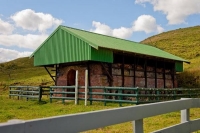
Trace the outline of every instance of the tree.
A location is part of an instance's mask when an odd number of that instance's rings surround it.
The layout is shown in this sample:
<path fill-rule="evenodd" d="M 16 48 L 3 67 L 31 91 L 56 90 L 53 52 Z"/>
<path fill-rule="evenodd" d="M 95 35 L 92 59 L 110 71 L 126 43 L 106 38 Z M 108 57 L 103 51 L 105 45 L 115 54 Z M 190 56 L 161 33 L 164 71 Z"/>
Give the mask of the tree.
<path fill-rule="evenodd" d="M 17 67 L 17 65 L 13 63 L 8 63 L 10 62 L 6 63 L 0 64 L 0 71 L 6 75 L 8 75 L 9 79 L 11 80 L 11 78 L 12 80 L 11 75 L 13 72 Z"/>

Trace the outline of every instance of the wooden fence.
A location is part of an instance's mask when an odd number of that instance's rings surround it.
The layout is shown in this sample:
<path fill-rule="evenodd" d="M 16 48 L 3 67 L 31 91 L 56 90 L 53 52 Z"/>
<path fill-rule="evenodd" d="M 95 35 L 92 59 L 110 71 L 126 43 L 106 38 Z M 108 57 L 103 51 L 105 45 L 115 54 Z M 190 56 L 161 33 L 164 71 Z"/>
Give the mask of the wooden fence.
<path fill-rule="evenodd" d="M 41 101 L 42 97 L 42 95 L 49 95 L 49 86 L 9 86 L 9 98 L 13 97 L 17 97 L 18 101 L 20 99 L 26 98 L 27 100 L 30 99 L 38 99 L 38 101 Z"/>
<path fill-rule="evenodd" d="M 37 99 L 41 101 L 43 95 L 47 95 L 49 98 L 51 103 L 52 101 L 53 103 L 53 99 L 62 100 L 63 103 L 65 103 L 65 100 L 74 100 L 75 104 L 79 104 L 79 100 L 83 100 L 85 101 L 85 105 L 87 105 L 87 101 L 89 101 L 90 105 L 92 105 L 93 101 L 99 101 L 103 102 L 106 107 L 107 102 L 112 102 L 119 103 L 119 106 L 122 106 L 123 103 L 138 104 L 151 103 L 164 101 L 175 100 L 182 98 L 199 98 L 200 96 L 200 89 L 196 88 L 191 89 L 191 88 L 157 88 L 141 88 L 135 87 L 137 88 L 125 87 L 117 87 L 95 86 L 78 86 L 74 85 L 76 86 L 10 86 L 9 95 L 10 99 L 12 97 L 17 97 L 17 99 L 21 99 L 26 98 L 27 100 L 30 99 Z"/>
<path fill-rule="evenodd" d="M 121 108 L 98 111 L 83 113 L 69 115 L 57 116 L 46 118 L 32 120 L 24 121 L 13 121 L 6 123 L 0 124 L 0 131 L 3 133 L 9 133 L 13 132 L 18 133 L 76 133 L 103 127 L 112 125 L 126 122 L 133 121 L 133 131 L 136 133 L 143 133 L 143 119 L 145 118 L 167 113 L 181 110 L 181 123 L 153 132 L 156 133 L 187 133 L 196 131 L 200 129 L 200 119 L 190 120 L 190 116 L 189 114 L 190 108 L 200 108 L 200 99 L 182 99 L 180 100 L 176 100 L 156 103 L 146 104 L 135 106 L 123 107 Z M 123 132 L 123 129 L 120 130 Z"/>
<path fill-rule="evenodd" d="M 139 104 L 149 103 L 165 101 L 174 100 L 182 98 L 199 98 L 200 96 L 200 89 L 196 88 L 190 89 L 184 88 L 141 88 L 135 87 L 137 88 L 125 87 L 116 87 L 96 86 L 88 86 L 86 89 L 85 86 L 77 86 L 79 87 L 73 86 L 50 86 L 50 101 L 51 103 L 53 99 L 62 99 L 63 103 L 67 100 L 75 100 L 75 104 L 79 104 L 79 100 L 85 100 L 85 104 L 87 104 L 87 101 L 90 101 L 90 105 L 91 105 L 93 101 L 100 101 L 104 102 L 104 105 L 109 102 L 114 102 L 119 103 L 120 106 L 122 106 L 122 103 L 126 103 Z"/>

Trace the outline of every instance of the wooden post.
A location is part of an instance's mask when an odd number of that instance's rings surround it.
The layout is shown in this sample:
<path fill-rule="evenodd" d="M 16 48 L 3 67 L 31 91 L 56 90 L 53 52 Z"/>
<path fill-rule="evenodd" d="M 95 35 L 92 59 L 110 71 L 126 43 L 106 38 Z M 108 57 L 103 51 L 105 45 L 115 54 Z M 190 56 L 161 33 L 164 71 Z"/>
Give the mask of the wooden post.
<path fill-rule="evenodd" d="M 88 74 L 88 86 L 91 86 L 90 75 L 90 62 L 87 62 L 87 66 Z M 89 88 L 89 92 L 92 92 L 92 90 L 93 89 Z M 89 98 L 92 99 L 92 94 L 91 95 L 90 93 Z M 92 105 L 92 100 L 88 100 L 90 101 L 90 105 Z"/>
<path fill-rule="evenodd" d="M 121 72 L 122 76 L 122 87 L 124 87 L 124 55 L 123 53 L 122 60 Z M 124 93 L 124 90 L 122 90 L 122 93 Z"/>
<path fill-rule="evenodd" d="M 134 87 L 136 87 L 136 56 L 134 59 Z"/>
<path fill-rule="evenodd" d="M 155 62 L 155 88 L 157 88 L 157 59 Z"/>
<path fill-rule="evenodd" d="M 78 103 L 78 70 L 76 70 L 76 75 L 75 88 L 75 105 L 79 104 Z"/>
<path fill-rule="evenodd" d="M 49 92 L 50 98 L 50 103 L 52 103 L 52 91 L 53 91 L 51 87 L 50 88 Z"/>
<path fill-rule="evenodd" d="M 164 63 L 164 67 L 163 70 L 164 68 L 163 74 L 164 86 L 165 89 L 166 87 L 166 79 L 165 74 L 166 76 L 165 69 L 165 61 Z"/>
<path fill-rule="evenodd" d="M 88 70 L 85 70 L 85 106 L 87 106 L 87 100 L 88 94 L 87 96 L 88 92 Z"/>
<path fill-rule="evenodd" d="M 172 76 L 173 88 L 175 88 L 175 76 L 176 72 L 175 67 L 175 62 L 174 65 L 171 71 L 172 71 L 171 74 Z"/>
<path fill-rule="evenodd" d="M 11 99 L 11 95 L 10 94 L 12 94 L 11 91 L 11 87 L 9 87 L 9 95 L 9 99 Z"/>
<path fill-rule="evenodd" d="M 144 67 L 144 71 L 145 83 L 145 88 L 147 88 L 147 59 L 145 59 Z M 146 92 L 145 93 L 146 95 Z"/>
<path fill-rule="evenodd" d="M 41 102 L 42 96 L 42 92 L 43 90 L 41 86 L 38 87 L 39 91 L 38 89 L 39 93 L 39 102 Z"/>

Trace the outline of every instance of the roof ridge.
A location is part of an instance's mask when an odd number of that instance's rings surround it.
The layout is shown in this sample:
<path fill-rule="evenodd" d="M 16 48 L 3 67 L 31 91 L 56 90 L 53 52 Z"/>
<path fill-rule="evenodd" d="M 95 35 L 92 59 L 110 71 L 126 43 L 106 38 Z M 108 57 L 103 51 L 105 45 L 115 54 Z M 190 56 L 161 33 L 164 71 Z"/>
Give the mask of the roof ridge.
<path fill-rule="evenodd" d="M 81 31 L 86 32 L 93 34 L 98 34 L 96 35 L 104 36 L 112 38 L 121 40 L 125 41 L 132 42 L 144 45 L 148 45 L 146 44 L 137 42 L 125 39 L 112 36 L 98 33 L 85 30 L 79 29 L 72 27 L 70 27 L 62 25 L 60 26 L 68 28 Z M 149 44 L 148 46 L 150 46 Z M 152 46 L 151 45 L 151 47 L 152 47 Z"/>

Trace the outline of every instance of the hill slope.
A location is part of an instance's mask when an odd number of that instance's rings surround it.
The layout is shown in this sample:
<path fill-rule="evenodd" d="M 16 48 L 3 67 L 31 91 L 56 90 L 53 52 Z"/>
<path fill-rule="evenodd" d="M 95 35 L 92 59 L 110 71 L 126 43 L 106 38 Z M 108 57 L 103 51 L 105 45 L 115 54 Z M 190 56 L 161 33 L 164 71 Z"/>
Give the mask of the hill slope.
<path fill-rule="evenodd" d="M 53 83 L 52 80 L 46 71 L 43 67 L 34 67 L 33 64 L 33 58 L 30 59 L 29 57 L 25 57 L 23 58 L 19 58 L 15 60 L 3 63 L 0 63 L 0 86 L 10 85 L 39 85 L 45 83 Z M 13 65 L 15 66 L 11 69 L 9 69 L 9 65 L 10 66 Z M 1 68 L 2 66 L 3 64 L 3 69 Z"/>
<path fill-rule="evenodd" d="M 194 26 L 196 27 L 192 27 L 174 30 L 162 33 L 148 38 L 142 41 L 142 43 L 151 45 L 156 47 L 173 54 L 181 57 L 190 61 L 191 61 L 191 63 L 190 65 L 186 65 L 186 68 L 193 69 L 197 68 L 199 63 L 200 63 L 200 26 Z"/>

